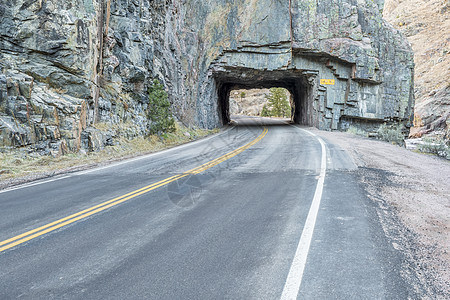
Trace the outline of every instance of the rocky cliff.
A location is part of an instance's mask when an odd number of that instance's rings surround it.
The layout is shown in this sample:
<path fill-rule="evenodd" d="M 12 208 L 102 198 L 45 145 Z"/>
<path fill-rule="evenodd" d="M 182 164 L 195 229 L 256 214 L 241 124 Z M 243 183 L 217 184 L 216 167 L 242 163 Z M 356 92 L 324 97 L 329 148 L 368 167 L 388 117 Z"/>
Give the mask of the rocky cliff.
<path fill-rule="evenodd" d="M 2 21 L 0 29 L 0 92 L 0 144 L 8 146 L 23 146 L 32 145 L 36 150 L 55 153 L 84 150 L 91 151 L 112 143 L 114 138 L 119 135 L 135 136 L 144 135 L 148 132 L 147 107 L 147 89 L 151 78 L 169 79 L 168 73 L 176 72 L 178 63 L 168 45 L 170 30 L 168 20 L 169 1 L 100 1 L 84 0 L 56 1 L 35 0 L 25 1 L 14 0 L 0 3 L 0 14 Z M 176 88 L 178 80 L 170 80 L 167 85 L 172 90 L 173 103 L 183 95 Z M 95 128 L 102 127 L 102 131 Z"/>
<path fill-rule="evenodd" d="M 374 127 L 384 122 L 408 123 L 412 114 L 413 96 L 413 70 L 412 53 L 409 45 L 399 32 L 383 21 L 381 14 L 383 3 L 367 0 L 291 1 L 259 0 L 211 0 L 207 1 L 139 0 L 26 0 L 14 0 L 0 3 L 1 26 L 0 31 L 0 146 L 30 146 L 42 152 L 91 151 L 112 143 L 118 135 L 137 136 L 147 134 L 150 124 L 146 117 L 148 84 L 152 78 L 158 78 L 168 91 L 174 115 L 185 124 L 210 128 L 220 126 L 229 120 L 229 93 L 234 88 L 286 87 L 293 96 L 295 107 L 294 121 L 326 129 L 344 129 L 351 124 Z"/>
<path fill-rule="evenodd" d="M 415 127 L 412 131 L 412 135 L 418 137 L 431 132 L 445 134 L 450 140 L 450 2 L 439 0 L 424 1 L 420 0 L 387 0 L 383 16 L 398 29 L 403 32 L 410 42 L 414 51 L 416 68 L 415 77 L 415 89 L 416 103 L 415 110 L 416 116 Z"/>

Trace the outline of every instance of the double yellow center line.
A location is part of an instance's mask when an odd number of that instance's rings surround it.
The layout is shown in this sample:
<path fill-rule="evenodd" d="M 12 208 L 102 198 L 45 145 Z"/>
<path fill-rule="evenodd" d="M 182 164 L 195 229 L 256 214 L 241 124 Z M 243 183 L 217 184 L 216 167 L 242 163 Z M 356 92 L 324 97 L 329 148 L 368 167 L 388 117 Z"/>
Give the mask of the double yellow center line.
<path fill-rule="evenodd" d="M 259 142 L 267 134 L 268 129 L 264 128 L 263 132 L 254 140 L 222 156 L 181 174 L 176 175 L 144 187 L 121 196 L 104 202 L 89 208 L 63 218 L 16 236 L 0 242 L 0 252 L 1 252 L 53 231 L 70 224 L 83 219 L 134 198 L 187 176 L 191 175 L 198 174 L 227 160 L 239 154 Z"/>

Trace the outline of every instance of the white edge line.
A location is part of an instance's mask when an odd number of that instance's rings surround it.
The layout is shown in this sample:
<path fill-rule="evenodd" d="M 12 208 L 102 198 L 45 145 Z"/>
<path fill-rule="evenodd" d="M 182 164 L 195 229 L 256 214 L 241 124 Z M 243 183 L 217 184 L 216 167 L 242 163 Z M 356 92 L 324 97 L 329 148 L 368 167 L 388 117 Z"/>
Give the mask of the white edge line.
<path fill-rule="evenodd" d="M 232 129 L 235 126 L 228 128 L 222 132 L 212 135 L 202 139 L 190 142 L 177 146 L 167 149 L 156 152 L 141 156 L 124 160 L 116 163 L 112 163 L 106 166 L 100 167 L 95 168 L 84 171 L 76 172 L 71 175 L 75 176 L 78 175 L 82 175 L 98 171 L 105 169 L 110 168 L 129 163 L 137 161 L 155 156 L 161 155 L 170 152 L 182 149 L 196 144 L 204 142 L 208 140 L 222 135 Z"/>
<path fill-rule="evenodd" d="M 49 180 L 33 182 L 20 185 L 15 187 L 7 188 L 3 190 L 0 190 L 0 194 L 17 190 L 34 186 L 48 183 L 64 179 L 75 176 L 82 175 L 114 167 L 124 164 L 129 163 L 159 155 L 169 152 L 182 149 L 189 146 L 204 142 L 212 138 L 220 136 L 224 134 L 236 126 L 232 126 L 221 132 L 207 137 L 202 139 L 190 142 L 168 149 L 157 152 L 152 153 L 134 158 L 124 160 L 116 163 L 112 163 L 106 166 L 94 168 L 84 171 L 75 172 L 68 175 L 53 178 Z"/>
<path fill-rule="evenodd" d="M 312 203 L 305 223 L 299 243 L 286 280 L 280 300 L 297 299 L 301 284 L 305 267 L 310 246 L 321 201 L 326 171 L 327 161 L 326 146 L 324 141 L 316 135 L 308 131 L 299 128 L 300 130 L 309 134 L 317 138 L 321 145 L 321 164 L 320 173 Z"/>
<path fill-rule="evenodd" d="M 39 181 L 23 185 L 18 185 L 20 186 L 5 189 L 0 191 L 0 195 L 2 193 L 10 192 L 12 191 L 21 189 L 34 186 L 48 183 L 60 180 L 71 177 L 71 175 L 65 175 L 67 176 L 56 177 L 52 179 L 43 181 Z"/>

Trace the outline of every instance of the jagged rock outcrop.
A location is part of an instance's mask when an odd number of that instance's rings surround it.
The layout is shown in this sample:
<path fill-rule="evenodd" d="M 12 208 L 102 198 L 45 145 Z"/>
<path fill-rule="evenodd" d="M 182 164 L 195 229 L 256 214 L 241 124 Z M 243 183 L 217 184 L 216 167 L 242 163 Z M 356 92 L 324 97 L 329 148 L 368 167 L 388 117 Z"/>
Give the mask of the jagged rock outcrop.
<path fill-rule="evenodd" d="M 120 133 L 111 125 L 127 124 L 135 135 L 145 135 L 150 125 L 146 117 L 148 86 L 151 78 L 159 78 L 167 88 L 175 117 L 187 124 L 210 128 L 220 126 L 229 120 L 229 91 L 235 88 L 286 87 L 293 96 L 295 107 L 294 121 L 326 129 L 342 129 L 353 123 L 375 125 L 385 122 L 408 122 L 412 113 L 413 97 L 413 66 L 411 49 L 399 32 L 383 21 L 381 15 L 382 1 L 354 0 L 313 1 L 237 0 L 183 1 L 161 0 L 67 0 L 14 0 L 0 3 L 1 26 L 0 31 L 0 118 L 1 144 L 15 146 L 40 145 L 44 152 L 91 151 L 112 143 Z"/>

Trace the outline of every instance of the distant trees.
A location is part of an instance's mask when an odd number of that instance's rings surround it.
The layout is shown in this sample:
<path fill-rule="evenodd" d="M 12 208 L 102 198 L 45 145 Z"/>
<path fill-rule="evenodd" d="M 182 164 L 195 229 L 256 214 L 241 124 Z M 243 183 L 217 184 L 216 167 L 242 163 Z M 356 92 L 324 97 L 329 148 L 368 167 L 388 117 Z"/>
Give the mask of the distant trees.
<path fill-rule="evenodd" d="M 289 102 L 287 98 L 286 91 L 284 88 L 271 88 L 269 95 L 266 96 L 268 103 L 264 105 L 261 112 L 261 116 L 266 117 L 290 117 L 291 112 L 291 108 Z"/>

